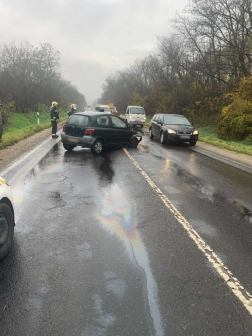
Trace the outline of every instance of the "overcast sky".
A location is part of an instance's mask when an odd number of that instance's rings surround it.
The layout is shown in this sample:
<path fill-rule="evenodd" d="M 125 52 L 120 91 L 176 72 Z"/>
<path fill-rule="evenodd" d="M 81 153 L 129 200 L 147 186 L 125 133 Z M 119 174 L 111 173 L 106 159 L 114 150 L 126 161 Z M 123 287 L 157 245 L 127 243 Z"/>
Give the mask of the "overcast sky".
<path fill-rule="evenodd" d="M 36 46 L 40 43 L 48 42 L 61 53 L 62 72 L 65 78 L 71 81 L 86 97 L 89 104 L 101 95 L 101 86 L 107 76 L 133 63 L 135 59 L 146 56 L 156 49 L 157 37 L 168 34 L 171 28 L 169 20 L 174 18 L 176 11 L 181 11 L 190 0 L 52 0 L 0 0 L 0 43 L 13 41 L 17 43 L 27 41 Z"/>

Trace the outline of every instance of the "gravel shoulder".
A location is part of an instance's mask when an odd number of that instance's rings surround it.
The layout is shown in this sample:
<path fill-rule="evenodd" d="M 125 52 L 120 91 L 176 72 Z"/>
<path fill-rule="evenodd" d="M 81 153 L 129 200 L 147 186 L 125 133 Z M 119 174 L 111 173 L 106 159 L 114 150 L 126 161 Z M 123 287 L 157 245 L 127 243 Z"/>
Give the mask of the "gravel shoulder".
<path fill-rule="evenodd" d="M 48 137 L 51 136 L 51 127 L 50 127 L 32 135 L 32 136 L 20 141 L 14 145 L 0 150 L 0 170 L 4 169 L 11 163 L 21 155 L 26 152 L 33 149 L 34 147 L 38 145 L 44 140 Z M 63 122 L 62 122 L 58 124 L 58 129 L 61 129 L 61 126 L 65 123 Z"/>

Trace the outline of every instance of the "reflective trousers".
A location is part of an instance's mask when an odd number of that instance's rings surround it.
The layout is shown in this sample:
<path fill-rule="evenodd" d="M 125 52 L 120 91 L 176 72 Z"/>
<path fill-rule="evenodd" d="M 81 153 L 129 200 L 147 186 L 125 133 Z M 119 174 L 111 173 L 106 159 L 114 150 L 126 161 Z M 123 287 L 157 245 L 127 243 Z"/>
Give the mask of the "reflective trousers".
<path fill-rule="evenodd" d="M 56 135 L 57 131 L 57 122 L 55 120 L 51 120 L 52 130 L 52 136 Z"/>

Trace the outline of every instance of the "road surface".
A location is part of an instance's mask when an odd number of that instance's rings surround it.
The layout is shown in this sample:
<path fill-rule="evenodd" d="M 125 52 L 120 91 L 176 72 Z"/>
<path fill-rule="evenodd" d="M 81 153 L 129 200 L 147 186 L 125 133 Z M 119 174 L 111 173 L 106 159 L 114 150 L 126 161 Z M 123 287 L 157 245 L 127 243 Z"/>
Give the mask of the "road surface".
<path fill-rule="evenodd" d="M 52 140 L 20 159 L 18 163 L 5 171 L 5 176 L 11 181 L 16 207 L 16 226 L 13 250 L 0 264 L 0 336 L 74 335 L 87 336 L 114 335 L 144 335 L 191 335 L 250 336 L 252 328 L 252 278 L 252 176 L 250 172 L 241 170 L 191 149 L 188 145 L 163 146 L 155 140 L 145 137 L 137 149 L 119 149 L 107 151 L 100 156 L 94 156 L 86 149 L 76 149 L 72 152 L 65 152 L 60 141 L 45 155 L 46 148 L 52 144 Z"/>

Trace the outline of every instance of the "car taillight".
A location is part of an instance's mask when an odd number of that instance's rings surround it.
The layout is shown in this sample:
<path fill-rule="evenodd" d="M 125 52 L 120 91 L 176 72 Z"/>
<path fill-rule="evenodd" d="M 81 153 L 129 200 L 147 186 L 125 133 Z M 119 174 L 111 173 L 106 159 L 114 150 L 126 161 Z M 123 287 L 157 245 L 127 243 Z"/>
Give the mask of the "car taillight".
<path fill-rule="evenodd" d="M 63 132 L 65 132 L 65 125 L 63 125 Z"/>
<path fill-rule="evenodd" d="M 85 134 L 88 135 L 92 135 L 93 134 L 95 130 L 93 129 L 86 129 Z"/>

